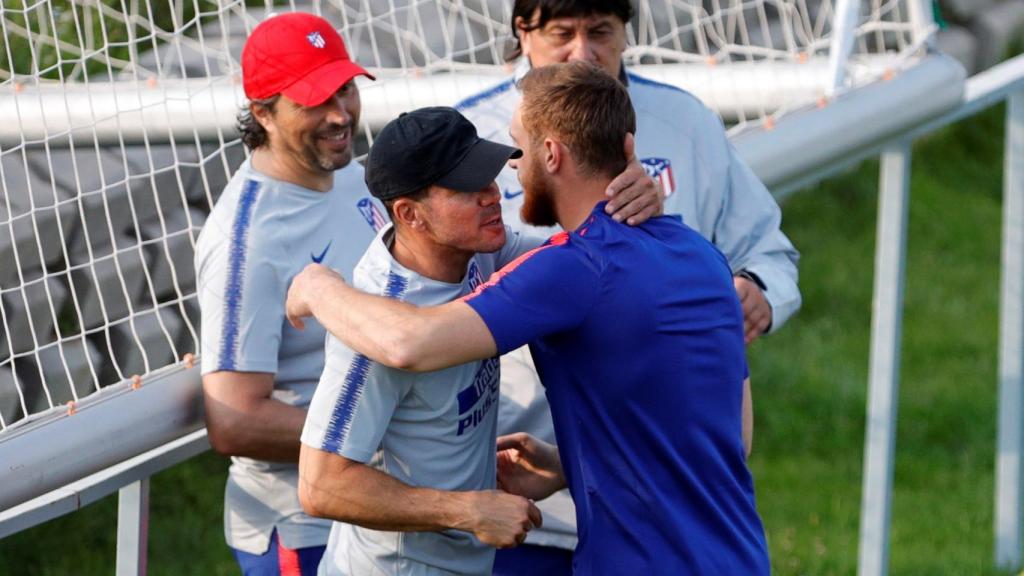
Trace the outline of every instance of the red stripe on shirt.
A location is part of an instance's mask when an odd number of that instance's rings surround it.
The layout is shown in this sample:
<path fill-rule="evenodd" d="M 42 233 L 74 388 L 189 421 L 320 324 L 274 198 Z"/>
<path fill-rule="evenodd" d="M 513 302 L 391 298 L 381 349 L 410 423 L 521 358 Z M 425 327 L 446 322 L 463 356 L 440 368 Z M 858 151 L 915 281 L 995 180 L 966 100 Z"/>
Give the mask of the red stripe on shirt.
<path fill-rule="evenodd" d="M 297 550 L 287 548 L 278 540 L 278 556 L 280 576 L 302 576 L 299 554 Z"/>
<path fill-rule="evenodd" d="M 487 288 L 497 284 L 505 276 L 513 271 L 524 262 L 539 252 L 550 247 L 563 245 L 567 243 L 569 238 L 569 232 L 563 231 L 553 235 L 547 243 L 524 253 L 490 276 L 487 282 L 481 284 L 471 293 L 460 299 L 465 302 L 470 300 L 475 297 Z"/>

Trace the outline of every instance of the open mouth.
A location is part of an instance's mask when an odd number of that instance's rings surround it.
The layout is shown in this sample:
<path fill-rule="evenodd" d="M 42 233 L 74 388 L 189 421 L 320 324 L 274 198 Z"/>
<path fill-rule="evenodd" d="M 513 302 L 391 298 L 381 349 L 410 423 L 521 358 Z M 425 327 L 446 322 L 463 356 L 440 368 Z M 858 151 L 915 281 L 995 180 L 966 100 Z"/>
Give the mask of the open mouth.
<path fill-rule="evenodd" d="M 327 134 L 318 135 L 318 139 L 323 141 L 334 147 L 342 146 L 347 144 L 349 139 L 349 130 L 343 130 L 345 131 L 334 132 Z"/>
<path fill-rule="evenodd" d="M 502 214 L 499 212 L 494 215 L 484 220 L 483 225 L 486 226 L 495 226 L 495 225 L 499 226 L 503 225 Z"/>

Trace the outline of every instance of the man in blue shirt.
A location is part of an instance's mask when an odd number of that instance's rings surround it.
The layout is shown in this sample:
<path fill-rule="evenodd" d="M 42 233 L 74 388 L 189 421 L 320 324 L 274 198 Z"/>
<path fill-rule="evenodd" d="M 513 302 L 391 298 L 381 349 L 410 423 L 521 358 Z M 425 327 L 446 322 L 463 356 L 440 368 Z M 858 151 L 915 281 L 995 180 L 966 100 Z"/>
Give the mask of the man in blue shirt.
<path fill-rule="evenodd" d="M 769 574 L 769 564 L 763 528 L 755 506 L 753 482 L 745 463 L 743 414 L 746 367 L 742 314 L 725 257 L 697 233 L 671 217 L 659 217 L 631 229 L 606 216 L 601 202 L 606 184 L 625 167 L 622 142 L 636 125 L 628 93 L 618 82 L 586 62 L 536 68 L 522 80 L 523 100 L 512 120 L 511 135 L 525 154 L 513 162 L 525 191 L 523 220 L 540 225 L 560 224 L 565 231 L 508 265 L 464 300 L 425 309 L 360 293 L 324 268 L 309 267 L 294 280 L 286 310 L 292 319 L 311 314 L 349 346 L 386 365 L 414 371 L 432 370 L 492 356 L 529 343 L 551 405 L 559 451 L 523 434 L 500 439 L 499 486 L 522 495 L 540 499 L 567 483 L 576 504 L 580 540 L 573 559 L 574 572 L 585 574 Z"/>

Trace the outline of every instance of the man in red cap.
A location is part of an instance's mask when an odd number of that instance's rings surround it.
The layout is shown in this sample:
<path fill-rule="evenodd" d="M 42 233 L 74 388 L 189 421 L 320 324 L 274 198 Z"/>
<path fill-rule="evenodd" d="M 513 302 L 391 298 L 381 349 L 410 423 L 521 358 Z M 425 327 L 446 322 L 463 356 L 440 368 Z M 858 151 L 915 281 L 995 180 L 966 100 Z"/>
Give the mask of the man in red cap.
<path fill-rule="evenodd" d="M 285 294 L 292 277 L 310 262 L 322 263 L 348 276 L 385 219 L 381 208 L 365 187 L 362 167 L 351 159 L 361 104 L 355 76 L 373 77 L 350 59 L 340 36 L 326 20 L 310 14 L 292 13 L 270 17 L 254 29 L 242 54 L 244 90 L 250 102 L 238 117 L 243 140 L 252 154 L 228 183 L 197 243 L 196 262 L 202 320 L 202 372 L 209 440 L 216 452 L 233 457 L 225 494 L 225 536 L 244 574 L 314 574 L 328 538 L 331 522 L 304 515 L 297 496 L 297 466 L 300 434 L 310 399 L 324 365 L 324 330 L 318 326 L 300 333 L 289 326 L 284 317 Z"/>

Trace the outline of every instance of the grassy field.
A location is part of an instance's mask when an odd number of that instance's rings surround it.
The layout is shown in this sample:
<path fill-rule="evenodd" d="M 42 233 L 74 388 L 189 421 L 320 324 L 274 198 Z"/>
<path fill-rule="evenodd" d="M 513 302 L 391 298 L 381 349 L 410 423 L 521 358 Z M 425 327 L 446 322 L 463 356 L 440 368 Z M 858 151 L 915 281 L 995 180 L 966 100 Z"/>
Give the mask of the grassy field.
<path fill-rule="evenodd" d="M 897 458 L 893 515 L 891 574 L 992 574 L 993 477 L 996 418 L 996 347 L 997 343 L 1003 110 L 999 108 L 919 142 L 914 149 Z M 758 342 L 750 349 L 757 427 L 752 465 L 776 575 L 853 574 L 856 566 L 878 174 L 876 161 L 789 198 L 784 206 L 785 230 L 804 255 L 800 266 L 804 308 L 781 333 Z M 221 498 L 227 461 L 208 454 L 155 476 L 151 487 L 150 574 L 233 574 L 237 570 L 221 538 Z M 116 498 L 112 497 L 72 515 L 0 541 L 0 574 L 109 574 L 114 571 Z"/>

